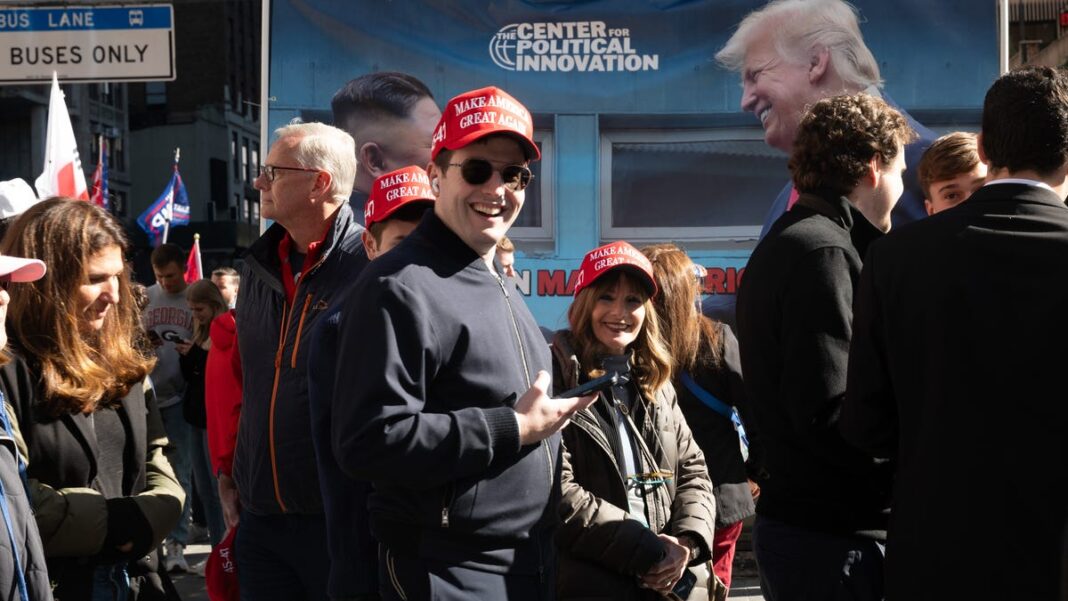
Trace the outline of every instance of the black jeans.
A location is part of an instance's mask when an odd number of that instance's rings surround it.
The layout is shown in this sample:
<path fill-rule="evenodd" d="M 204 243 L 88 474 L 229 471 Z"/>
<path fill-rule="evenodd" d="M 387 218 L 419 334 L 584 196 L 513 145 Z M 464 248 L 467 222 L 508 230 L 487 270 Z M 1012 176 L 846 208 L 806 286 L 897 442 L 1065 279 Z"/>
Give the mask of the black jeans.
<path fill-rule="evenodd" d="M 766 601 L 878 601 L 883 599 L 883 570 L 885 546 L 877 541 L 853 536 L 842 536 L 804 529 L 758 515 L 753 529 L 753 544 L 760 571 L 761 589 Z"/>
<path fill-rule="evenodd" d="M 262 516 L 243 511 L 235 538 L 235 557 L 242 601 L 327 601 L 326 589 L 330 562 L 327 550 L 325 519 L 323 515 L 303 515 L 295 514 Z"/>
<path fill-rule="evenodd" d="M 400 556 L 380 544 L 379 559 L 379 583 L 382 601 L 548 601 L 553 599 L 554 583 L 547 579 L 541 580 L 535 575 L 499 574 L 447 564 L 437 561 Z"/>

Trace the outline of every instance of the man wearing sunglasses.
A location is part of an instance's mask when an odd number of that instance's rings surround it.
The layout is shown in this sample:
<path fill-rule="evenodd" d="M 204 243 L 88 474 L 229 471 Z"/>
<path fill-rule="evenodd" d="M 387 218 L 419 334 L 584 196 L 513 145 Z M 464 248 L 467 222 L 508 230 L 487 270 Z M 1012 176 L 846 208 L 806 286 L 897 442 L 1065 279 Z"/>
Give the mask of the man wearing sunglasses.
<path fill-rule="evenodd" d="M 240 586 L 244 597 L 263 600 L 326 599 L 330 565 L 324 512 L 311 430 L 308 391 L 308 354 L 313 345 L 310 336 L 366 263 L 360 236 L 363 229 L 355 220 L 348 203 L 357 167 L 353 137 L 339 129 L 319 123 L 296 123 L 281 128 L 253 185 L 260 191 L 261 215 L 276 222 L 248 249 L 242 269 L 236 312 L 237 337 L 242 361 L 243 397 L 231 475 L 219 473 L 220 497 L 228 527 L 239 527 L 235 543 Z"/>
<path fill-rule="evenodd" d="M 569 416 L 596 398 L 550 399 L 550 359 L 547 345 L 521 296 L 505 280 L 494 262 L 495 248 L 519 214 L 531 176 L 527 162 L 540 158 L 528 110 L 504 91 L 491 87 L 465 93 L 449 101 L 433 137 L 432 160 L 427 170 L 436 201 L 417 228 L 389 253 L 373 261 L 361 276 L 342 313 L 331 439 L 341 468 L 354 477 L 373 481 L 375 491 L 369 499 L 372 529 L 381 544 L 379 577 L 382 599 L 545 599 L 554 596 L 552 525 L 558 500 L 554 492 L 560 474 L 559 433 Z"/>

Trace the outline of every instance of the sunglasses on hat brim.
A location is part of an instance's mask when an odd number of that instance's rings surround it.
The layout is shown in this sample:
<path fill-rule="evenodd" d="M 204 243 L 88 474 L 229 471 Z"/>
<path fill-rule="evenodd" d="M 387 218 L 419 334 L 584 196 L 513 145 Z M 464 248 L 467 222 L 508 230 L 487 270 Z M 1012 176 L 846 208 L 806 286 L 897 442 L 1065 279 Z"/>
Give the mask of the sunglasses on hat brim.
<path fill-rule="evenodd" d="M 504 186 L 513 191 L 521 191 L 529 185 L 534 176 L 528 167 L 521 165 L 508 165 L 498 169 L 490 162 L 484 159 L 470 158 L 460 163 L 449 163 L 450 166 L 460 167 L 463 179 L 470 185 L 481 185 L 490 180 L 494 172 L 499 172 Z"/>

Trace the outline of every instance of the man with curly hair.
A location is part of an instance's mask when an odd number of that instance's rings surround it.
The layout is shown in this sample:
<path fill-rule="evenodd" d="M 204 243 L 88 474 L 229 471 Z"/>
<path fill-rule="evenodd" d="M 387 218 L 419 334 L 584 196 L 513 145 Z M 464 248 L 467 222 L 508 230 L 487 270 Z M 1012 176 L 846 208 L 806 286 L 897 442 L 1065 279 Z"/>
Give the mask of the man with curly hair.
<path fill-rule="evenodd" d="M 890 488 L 890 469 L 846 445 L 836 429 L 843 394 L 852 319 L 852 300 L 867 244 L 891 228 L 890 214 L 903 190 L 904 146 L 916 136 L 905 117 L 882 100 L 861 93 L 820 100 L 801 118 L 789 164 L 799 196 L 796 207 L 779 218 L 752 254 L 738 298 L 738 333 L 745 384 L 765 446 L 768 479 L 763 483 L 754 530 L 754 543 L 764 597 L 770 601 L 785 599 L 840 599 L 877 600 L 882 598 L 882 553 Z"/>

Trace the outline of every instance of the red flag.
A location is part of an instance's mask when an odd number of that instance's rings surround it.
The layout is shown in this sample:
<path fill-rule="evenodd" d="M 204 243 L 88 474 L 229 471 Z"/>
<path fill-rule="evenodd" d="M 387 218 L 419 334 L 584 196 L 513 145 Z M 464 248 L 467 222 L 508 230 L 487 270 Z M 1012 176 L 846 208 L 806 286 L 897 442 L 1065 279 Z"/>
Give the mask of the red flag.
<path fill-rule="evenodd" d="M 199 242 L 199 234 L 194 234 L 194 243 L 187 260 L 186 269 L 184 277 L 185 282 L 190 284 L 203 278 L 203 274 L 201 256 Z"/>
<path fill-rule="evenodd" d="M 62 196 L 89 201 L 89 196 L 76 145 L 76 140 L 74 135 L 64 97 L 54 72 L 50 97 L 46 136 L 44 170 L 35 182 L 39 198 L 43 199 L 53 196 Z"/>

